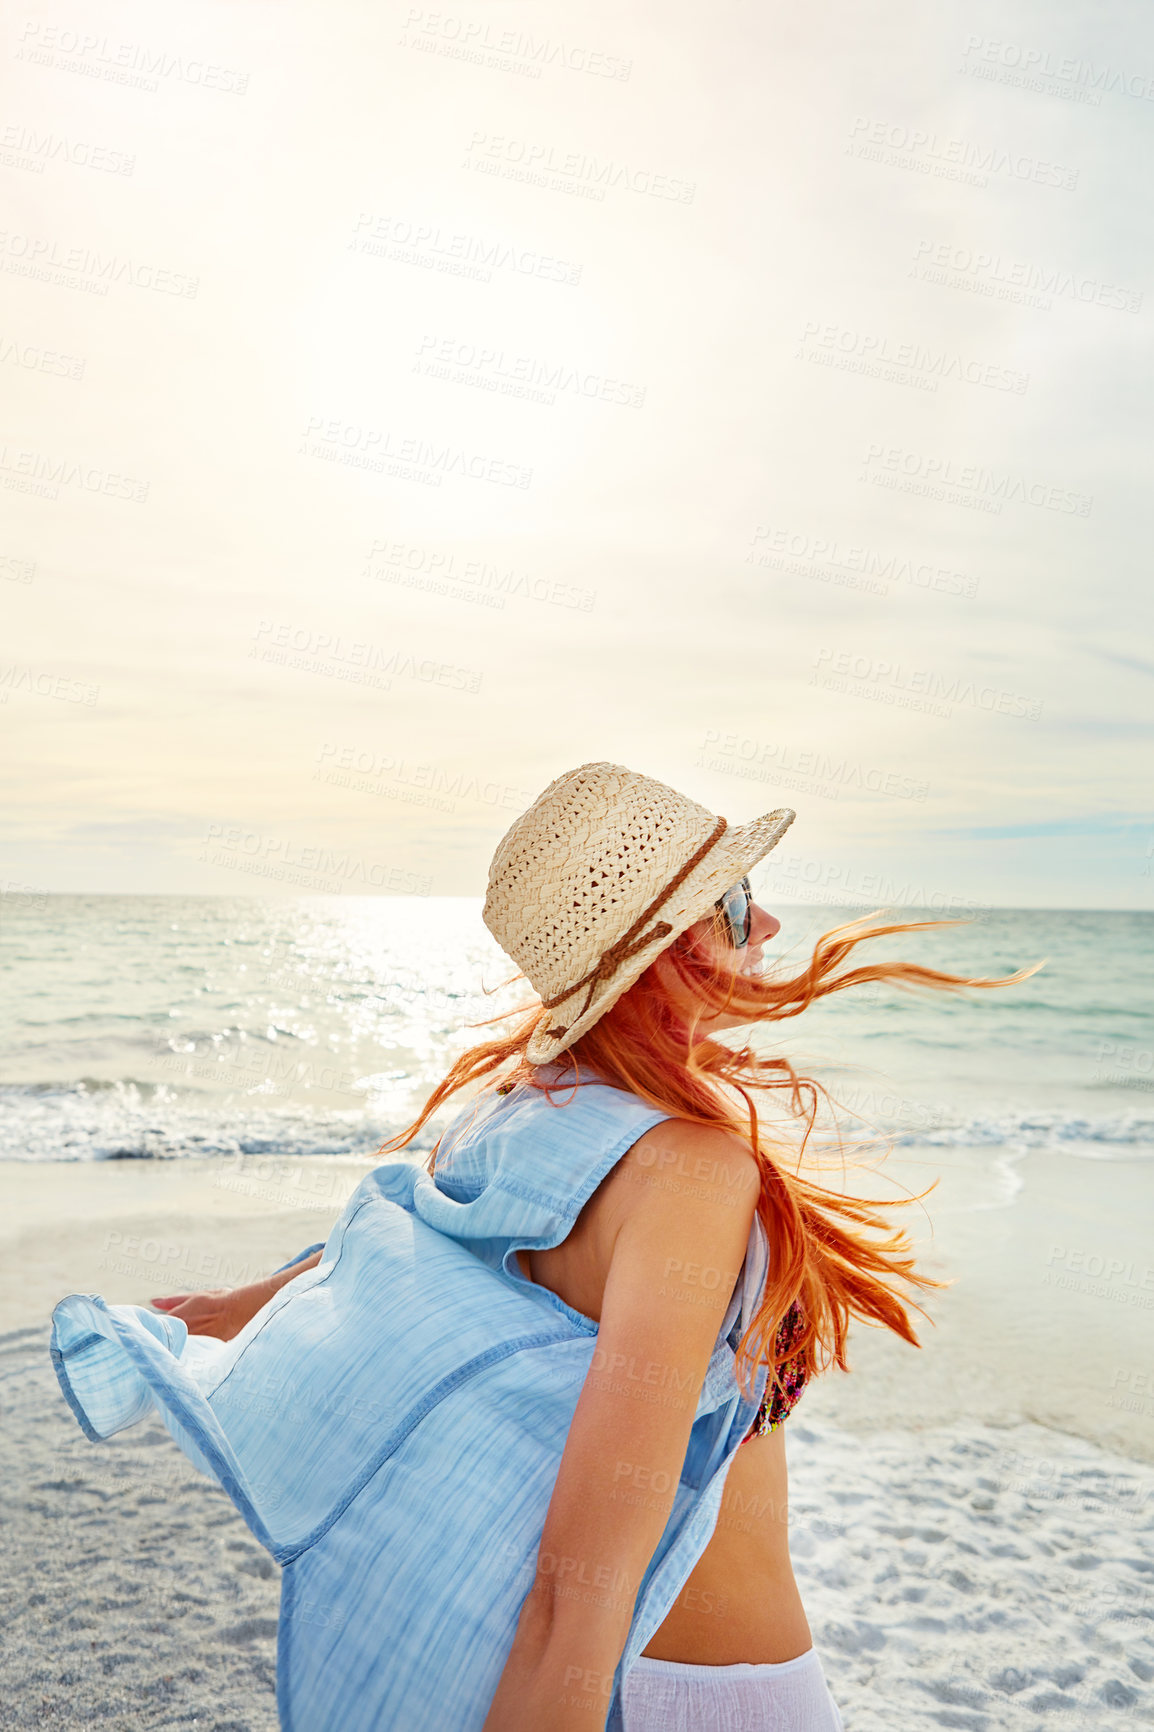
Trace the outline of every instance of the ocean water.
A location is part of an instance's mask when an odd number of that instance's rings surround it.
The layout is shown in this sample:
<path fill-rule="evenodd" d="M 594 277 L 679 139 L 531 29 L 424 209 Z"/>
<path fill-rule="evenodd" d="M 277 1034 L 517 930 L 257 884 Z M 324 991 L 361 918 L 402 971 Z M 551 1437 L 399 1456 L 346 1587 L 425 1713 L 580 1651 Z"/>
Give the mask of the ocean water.
<path fill-rule="evenodd" d="M 756 1034 L 831 1090 L 850 1159 L 838 1161 L 831 1122 L 816 1139 L 818 1181 L 889 1202 L 918 1198 L 892 1218 L 911 1235 L 920 1269 L 950 1284 L 929 1297 L 923 1354 L 886 1332 L 855 1325 L 850 1344 L 851 1377 L 832 1372 L 806 1394 L 808 1422 L 846 1428 L 1041 1425 L 1154 1464 L 1154 1389 L 1149 1376 L 1154 1267 L 1150 1236 L 1154 1182 L 1154 1011 L 1150 994 L 1151 914 L 988 910 L 968 924 L 887 937 L 857 955 L 900 956 L 971 977 L 1003 975 L 1044 959 L 1044 969 L 1016 987 L 960 995 L 910 994 L 868 983 Z M 84 1191 L 158 1210 L 163 1187 L 190 1158 L 189 1179 L 259 1198 L 268 1217 L 345 1195 L 356 1167 L 411 1121 L 458 1049 L 484 1036 L 483 1021 L 521 1001 L 525 989 L 482 925 L 479 899 L 86 897 L 0 897 L 0 1160 L 26 1164 L 11 1195 L 53 1191 L 85 1162 Z M 766 956 L 771 968 L 798 973 L 817 939 L 855 911 L 794 905 Z M 154 1291 L 152 1262 L 128 1270 L 124 1296 L 135 1302 Z M 767 1123 L 779 1153 L 797 1145 L 797 1126 Z M 428 1148 L 440 1128 L 434 1120 L 415 1145 Z M 148 1231 L 172 1236 L 160 1216 Z"/>
<path fill-rule="evenodd" d="M 478 898 L 305 898 L 295 901 L 216 897 L 8 896 L 0 929 L 0 1159 L 59 1161 L 196 1156 L 371 1154 L 410 1120 L 456 1050 L 485 1035 L 480 1023 L 520 1000 L 511 965 L 484 930 Z M 895 955 L 973 976 L 997 976 L 1044 959 L 1044 970 L 1019 986 L 957 997 L 866 986 L 825 1001 L 758 1037 L 829 1086 L 851 1126 L 931 1149 L 972 1176 L 971 1201 L 1013 1194 L 1015 1164 L 1027 1151 L 1051 1148 L 1098 1163 L 1146 1162 L 1154 1155 L 1154 914 L 993 910 L 969 924 L 878 941 L 863 957 Z M 766 954 L 773 967 L 797 969 L 819 933 L 852 916 L 852 909 L 779 908 L 784 928 Z"/>

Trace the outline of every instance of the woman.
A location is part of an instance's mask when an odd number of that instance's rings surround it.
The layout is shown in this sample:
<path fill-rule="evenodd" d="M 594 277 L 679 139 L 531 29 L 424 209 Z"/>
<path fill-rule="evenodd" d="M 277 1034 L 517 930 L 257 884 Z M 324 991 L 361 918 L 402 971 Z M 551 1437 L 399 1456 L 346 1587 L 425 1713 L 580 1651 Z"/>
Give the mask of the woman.
<path fill-rule="evenodd" d="M 442 1103 L 467 1084 L 473 1096 L 443 1134 L 423 1173 L 404 1160 L 380 1167 L 360 1188 L 325 1247 L 251 1289 L 157 1301 L 166 1317 L 74 1297 L 57 1308 L 54 1354 L 65 1392 L 90 1436 L 104 1437 L 156 1405 L 181 1445 L 217 1478 L 285 1569 L 277 1684 L 283 1725 L 307 1732 L 330 1726 L 516 1732 L 767 1727 L 822 1732 L 840 1728 L 789 1563 L 783 1422 L 814 1370 L 842 1365 L 850 1315 L 880 1323 L 916 1344 L 897 1284 L 930 1287 L 872 1205 L 834 1195 L 796 1172 L 799 1151 L 761 1133 L 753 1091 L 778 1090 L 791 1115 L 812 1121 L 817 1092 L 784 1061 L 714 1040 L 717 1031 L 794 1015 L 815 999 L 867 979 L 947 988 L 994 985 L 899 963 L 841 969 L 863 938 L 912 927 L 849 927 L 828 936 L 796 979 L 763 976 L 761 951 L 780 924 L 752 902 L 746 876 L 794 820 L 783 810 L 736 829 L 665 785 L 612 764 L 590 764 L 555 780 L 501 841 L 491 867 L 484 920 L 541 998 L 511 1032 L 462 1053 L 413 1126 L 380 1152 L 403 1149 Z M 385 1389 L 388 1411 L 361 1411 Z"/>

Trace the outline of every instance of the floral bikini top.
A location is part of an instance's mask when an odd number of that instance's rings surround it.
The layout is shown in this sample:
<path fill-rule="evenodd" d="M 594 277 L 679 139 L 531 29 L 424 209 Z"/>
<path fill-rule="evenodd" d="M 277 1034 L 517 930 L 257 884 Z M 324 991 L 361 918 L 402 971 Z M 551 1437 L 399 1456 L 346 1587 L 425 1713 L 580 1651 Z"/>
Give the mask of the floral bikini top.
<path fill-rule="evenodd" d="M 775 1339 L 775 1358 L 779 1360 L 777 1384 L 770 1378 L 760 1409 L 747 1437 L 766 1435 L 776 1430 L 793 1409 L 801 1395 L 807 1378 L 806 1355 L 790 1353 L 799 1340 L 804 1327 L 804 1318 L 799 1302 L 795 1300 L 783 1318 Z"/>

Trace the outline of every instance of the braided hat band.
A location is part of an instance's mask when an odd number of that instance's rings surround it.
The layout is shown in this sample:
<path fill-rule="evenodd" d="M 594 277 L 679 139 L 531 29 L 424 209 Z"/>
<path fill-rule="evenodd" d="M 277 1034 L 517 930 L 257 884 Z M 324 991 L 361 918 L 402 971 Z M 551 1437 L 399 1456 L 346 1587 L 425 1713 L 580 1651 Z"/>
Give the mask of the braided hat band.
<path fill-rule="evenodd" d="M 709 912 L 714 903 L 774 847 L 795 817 L 790 809 L 779 809 L 749 824 L 735 827 L 665 784 L 618 765 L 593 762 L 557 778 L 515 822 L 497 847 L 491 864 L 483 917 L 488 929 L 534 987 L 547 1011 L 561 1009 L 560 1017 L 542 1019 L 529 1044 L 526 1057 L 533 1064 L 548 1063 L 595 1023 L 674 939 Z"/>
<path fill-rule="evenodd" d="M 711 849 L 728 827 L 727 820 L 721 817 L 708 838 L 654 900 L 645 908 L 625 934 L 606 950 L 594 968 L 580 980 L 552 999 L 543 999 L 544 1008 L 553 1009 L 588 983 L 586 998 L 577 1016 L 582 1016 L 589 1009 L 598 981 L 610 979 L 621 964 L 656 940 L 671 934 L 674 929 L 666 922 L 661 922 L 648 933 L 637 936 L 638 931 L 690 874 L 707 852 Z M 568 1031 L 567 1026 L 562 1025 L 546 1028 L 545 1036 L 563 1037 Z"/>

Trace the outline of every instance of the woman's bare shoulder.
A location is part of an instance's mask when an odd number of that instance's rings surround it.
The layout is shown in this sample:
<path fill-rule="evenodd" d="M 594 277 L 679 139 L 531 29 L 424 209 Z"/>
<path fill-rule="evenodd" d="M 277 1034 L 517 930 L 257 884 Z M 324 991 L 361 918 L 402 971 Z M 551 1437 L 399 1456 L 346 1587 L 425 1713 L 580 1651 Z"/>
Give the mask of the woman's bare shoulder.
<path fill-rule="evenodd" d="M 751 1183 L 760 1175 L 759 1165 L 747 1142 L 735 1132 L 726 1128 L 672 1117 L 661 1122 L 642 1135 L 624 1155 L 621 1162 L 641 1169 L 662 1172 L 675 1171 L 681 1176 L 692 1176 L 703 1181 L 713 1176 L 715 1170 L 729 1184 Z"/>
<path fill-rule="evenodd" d="M 747 1142 L 727 1128 L 668 1118 L 641 1135 L 621 1159 L 613 1173 L 614 1214 L 631 1216 L 638 1208 L 700 1216 L 718 1206 L 749 1212 L 760 1190 L 761 1169 Z"/>
<path fill-rule="evenodd" d="M 635 1249 L 638 1229 L 667 1247 L 684 1243 L 691 1246 L 688 1257 L 709 1247 L 727 1255 L 732 1242 L 745 1243 L 760 1187 L 760 1172 L 748 1145 L 731 1132 L 689 1121 L 669 1119 L 650 1129 L 629 1148 L 587 1201 L 567 1239 L 553 1249 L 517 1252 L 522 1273 L 594 1320 L 600 1320 L 606 1283 L 619 1246 L 626 1240 Z"/>

